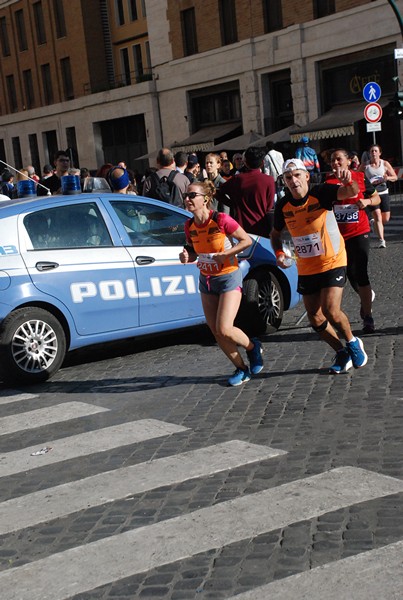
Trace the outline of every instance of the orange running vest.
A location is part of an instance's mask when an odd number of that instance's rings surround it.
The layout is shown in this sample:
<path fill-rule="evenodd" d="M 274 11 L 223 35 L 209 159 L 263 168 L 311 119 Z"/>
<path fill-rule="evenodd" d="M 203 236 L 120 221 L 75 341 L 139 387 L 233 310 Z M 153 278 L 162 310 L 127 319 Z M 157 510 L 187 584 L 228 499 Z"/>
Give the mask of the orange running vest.
<path fill-rule="evenodd" d="M 344 241 L 339 229 L 334 213 L 322 207 L 316 197 L 309 195 L 306 201 L 302 206 L 295 206 L 288 201 L 283 205 L 282 210 L 286 225 L 293 240 L 297 261 L 298 275 L 309 275 L 318 274 L 329 270 L 347 265 L 347 259 Z"/>

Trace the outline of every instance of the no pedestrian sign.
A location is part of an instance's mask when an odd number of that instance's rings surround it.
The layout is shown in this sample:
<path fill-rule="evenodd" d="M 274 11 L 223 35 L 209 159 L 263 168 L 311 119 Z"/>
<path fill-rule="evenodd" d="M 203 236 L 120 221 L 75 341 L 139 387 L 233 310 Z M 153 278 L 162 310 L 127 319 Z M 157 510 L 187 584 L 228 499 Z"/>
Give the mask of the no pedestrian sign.
<path fill-rule="evenodd" d="M 372 123 L 376 123 L 381 120 L 382 116 L 382 110 L 381 106 L 377 103 L 376 102 L 372 102 L 372 103 L 367 104 L 365 108 L 364 109 L 364 116 L 367 122 Z"/>

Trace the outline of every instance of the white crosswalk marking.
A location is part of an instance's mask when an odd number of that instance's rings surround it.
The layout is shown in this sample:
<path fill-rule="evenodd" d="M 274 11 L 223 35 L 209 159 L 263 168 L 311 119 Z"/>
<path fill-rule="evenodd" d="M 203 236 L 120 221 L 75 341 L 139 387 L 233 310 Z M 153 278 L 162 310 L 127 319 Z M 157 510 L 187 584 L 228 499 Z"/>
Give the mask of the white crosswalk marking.
<path fill-rule="evenodd" d="M 403 540 L 382 548 L 370 551 L 325 565 L 306 572 L 297 574 L 247 592 L 234 596 L 228 600 L 284 600 L 289 598 L 294 600 L 400 600 L 403 596 Z"/>
<path fill-rule="evenodd" d="M 38 395 L 36 395 L 28 393 L 17 393 L 12 395 L 10 394 L 6 396 L 0 396 L 0 405 L 3 405 L 26 400 L 31 400 L 38 397 Z"/>
<path fill-rule="evenodd" d="M 26 565 L 8 570 L 0 574 L 0 590 L 6 600 L 63 600 L 105 584 L 213 549 L 217 548 L 332 511 L 358 503 L 403 491 L 403 481 L 356 468 L 342 467 L 319 475 L 282 485 L 276 488 L 248 495 L 149 526 L 136 529 L 62 552 Z M 63 586 L 59 579 L 63 573 Z"/>
<path fill-rule="evenodd" d="M 57 405 L 5 417 L 0 419 L 0 435 L 4 435 L 17 432 L 36 428 L 45 425 L 91 415 L 103 412 L 107 412 L 109 409 L 95 406 L 85 403 L 73 401 Z"/>
<path fill-rule="evenodd" d="M 0 455 L 0 476 L 2 477 L 70 459 L 97 453 L 155 438 L 186 431 L 185 427 L 152 419 L 146 419 L 122 424 L 51 441 L 46 440 L 35 446 Z M 36 451 L 45 446 L 53 448 L 48 453 L 38 456 L 31 456 L 31 453 Z"/>
<path fill-rule="evenodd" d="M 197 450 L 103 473 L 77 481 L 9 500 L 0 504 L 0 535 L 14 531 L 91 507 L 164 486 L 203 476 L 281 455 L 285 452 L 240 441 L 231 441 Z"/>

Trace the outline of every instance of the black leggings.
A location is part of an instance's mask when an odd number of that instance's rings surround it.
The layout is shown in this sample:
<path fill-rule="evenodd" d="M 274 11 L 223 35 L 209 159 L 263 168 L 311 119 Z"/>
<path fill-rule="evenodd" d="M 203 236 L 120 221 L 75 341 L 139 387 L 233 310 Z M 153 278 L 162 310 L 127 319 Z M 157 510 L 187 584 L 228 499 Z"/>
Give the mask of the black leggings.
<path fill-rule="evenodd" d="M 358 293 L 358 287 L 370 285 L 368 273 L 368 263 L 370 243 L 368 232 L 345 240 L 345 243 L 347 255 L 347 276 L 350 283 L 354 290 Z"/>

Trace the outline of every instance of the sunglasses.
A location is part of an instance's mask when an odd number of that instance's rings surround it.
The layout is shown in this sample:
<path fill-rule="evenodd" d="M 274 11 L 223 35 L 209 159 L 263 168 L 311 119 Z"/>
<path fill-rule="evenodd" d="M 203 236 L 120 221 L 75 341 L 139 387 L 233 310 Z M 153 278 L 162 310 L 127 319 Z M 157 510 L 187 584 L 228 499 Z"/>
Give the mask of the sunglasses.
<path fill-rule="evenodd" d="M 205 194 L 194 192 L 188 192 L 190 193 L 186 193 L 182 194 L 182 197 L 184 201 L 187 197 L 188 198 L 192 200 L 196 197 L 199 196 L 204 196 Z"/>

